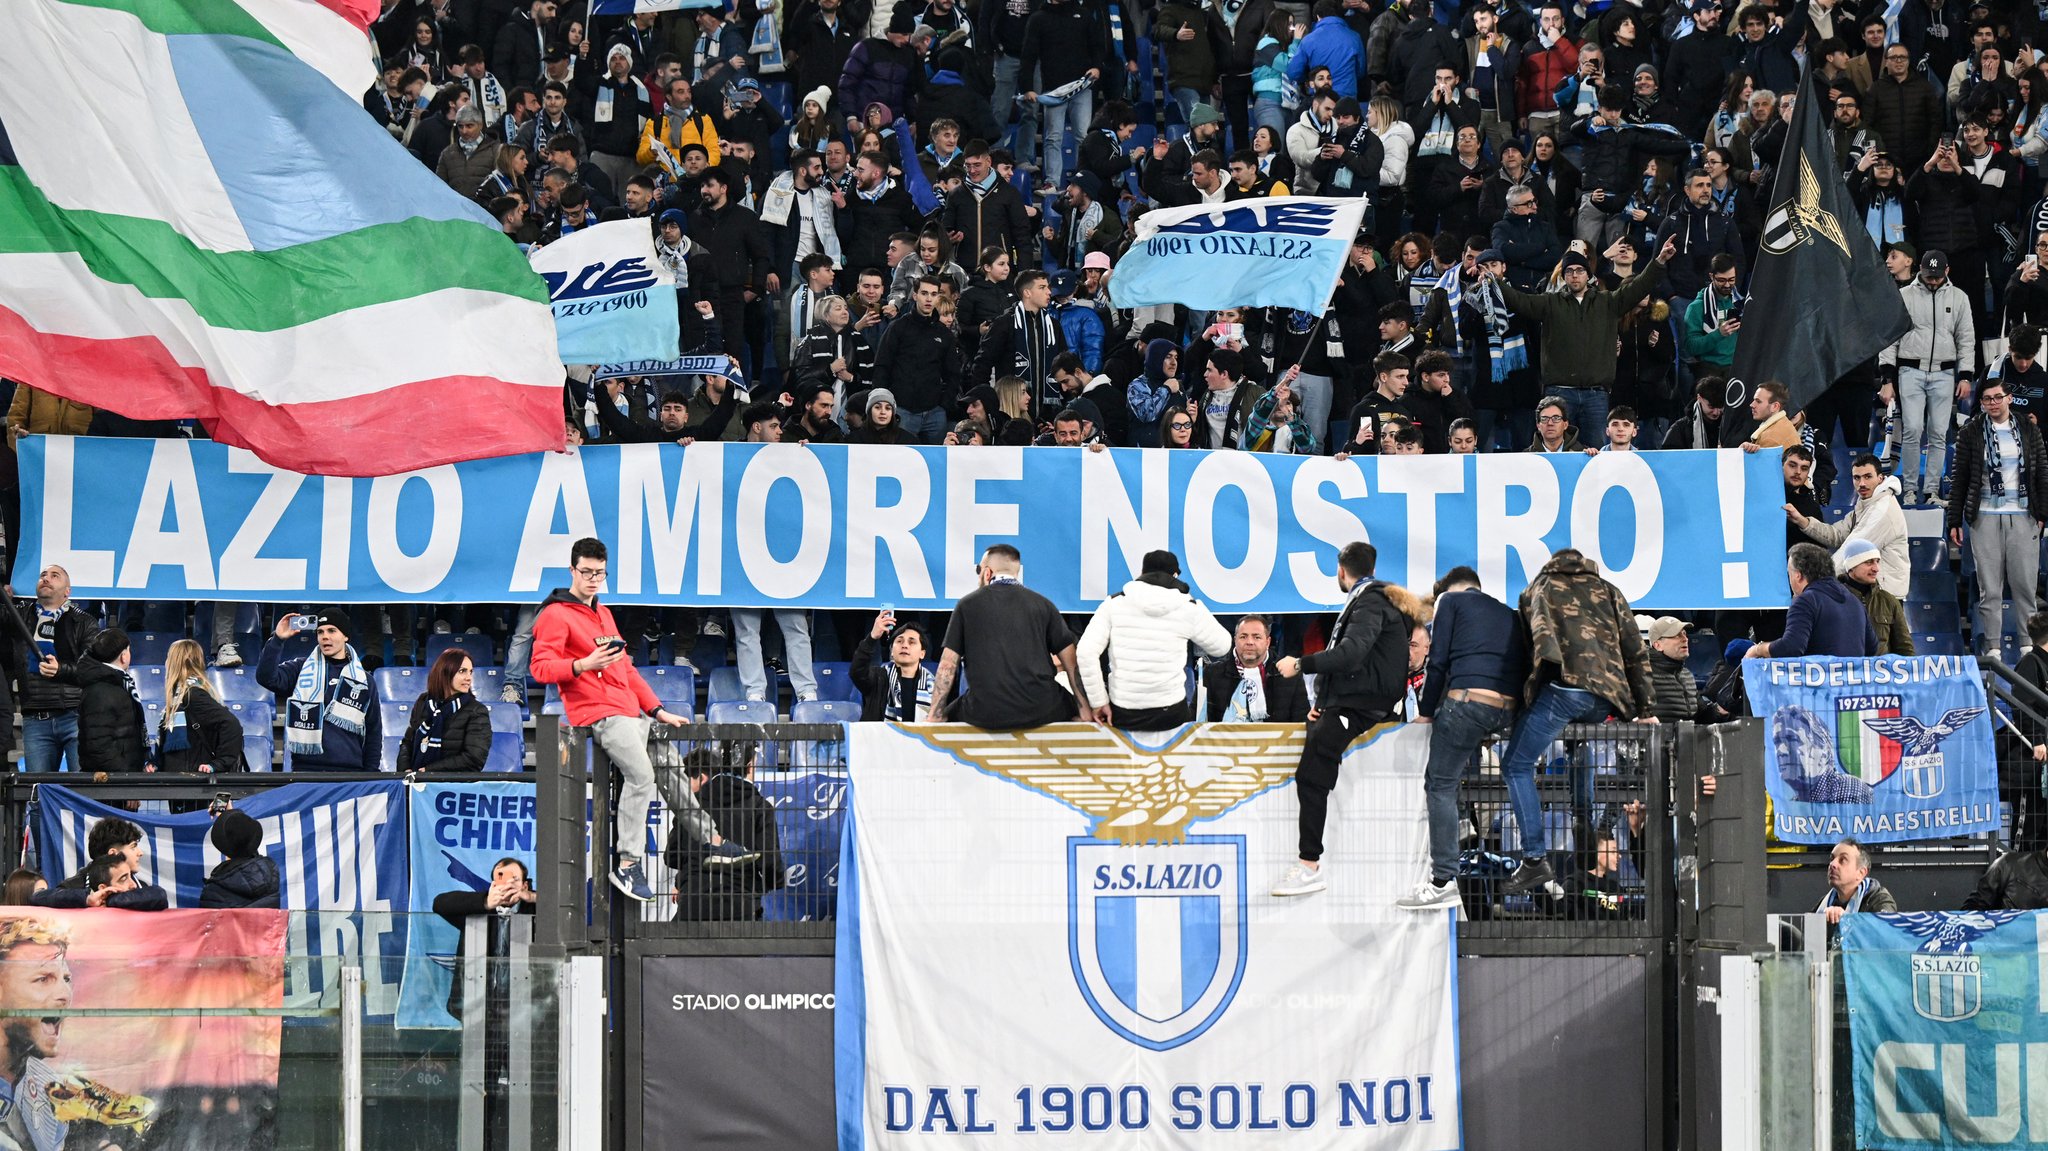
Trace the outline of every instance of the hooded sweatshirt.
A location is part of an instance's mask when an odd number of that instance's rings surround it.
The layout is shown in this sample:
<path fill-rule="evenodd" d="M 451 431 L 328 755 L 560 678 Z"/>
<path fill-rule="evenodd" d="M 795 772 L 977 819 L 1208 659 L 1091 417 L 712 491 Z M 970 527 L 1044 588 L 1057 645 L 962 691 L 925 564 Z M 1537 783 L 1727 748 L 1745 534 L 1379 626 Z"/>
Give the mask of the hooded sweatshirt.
<path fill-rule="evenodd" d="M 1771 658 L 1794 658 L 1810 656 L 1868 657 L 1879 653 L 1879 643 L 1869 615 L 1863 603 L 1835 578 L 1813 582 L 1794 599 L 1786 615 L 1784 635 L 1770 644 Z"/>
<path fill-rule="evenodd" d="M 566 589 L 556 589 L 544 602 L 533 626 L 531 674 L 537 681 L 558 685 L 569 724 L 588 727 L 601 719 L 616 716 L 640 717 L 659 710 L 661 703 L 629 661 L 619 661 L 608 667 L 576 673 L 572 663 L 597 653 L 600 639 L 623 637 L 609 610 L 598 602 L 582 603 Z"/>
<path fill-rule="evenodd" d="M 1186 701 L 1188 650 L 1190 642 L 1210 658 L 1219 658 L 1231 651 L 1231 637 L 1216 619 L 1169 575 L 1150 573 L 1128 582 L 1120 593 L 1105 601 L 1090 620 L 1075 649 L 1089 700 L 1108 699 L 1114 707 L 1130 709 L 1166 708 Z M 1106 694 L 1101 660 L 1106 649 L 1111 662 Z"/>

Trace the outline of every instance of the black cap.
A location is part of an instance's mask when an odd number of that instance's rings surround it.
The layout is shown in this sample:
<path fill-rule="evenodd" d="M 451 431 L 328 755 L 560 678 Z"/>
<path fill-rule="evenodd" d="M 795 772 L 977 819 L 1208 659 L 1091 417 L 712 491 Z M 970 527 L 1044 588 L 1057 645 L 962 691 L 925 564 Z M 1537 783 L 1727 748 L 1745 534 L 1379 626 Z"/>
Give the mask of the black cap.
<path fill-rule="evenodd" d="M 227 860 L 252 858 L 260 853 L 263 837 L 263 830 L 259 822 L 245 813 L 234 809 L 225 810 L 215 821 L 209 835 L 213 845 Z"/>
<path fill-rule="evenodd" d="M 1355 119 L 1363 119 L 1362 109 L 1358 99 L 1351 97 L 1341 97 L 1335 106 L 1334 115 L 1338 117 L 1347 117 Z"/>
<path fill-rule="evenodd" d="M 323 609 L 318 613 L 316 627 L 331 626 L 340 631 L 344 638 L 352 640 L 357 633 L 352 619 L 343 608 L 337 606 Z"/>
<path fill-rule="evenodd" d="M 906 1 L 899 2 L 893 11 L 887 27 L 887 32 L 896 34 L 909 35 L 914 32 L 917 24 L 917 14 L 910 3 Z"/>
<path fill-rule="evenodd" d="M 1929 250 L 1921 257 L 1920 274 L 1924 276 L 1947 276 L 1950 266 L 1949 261 L 1945 253 L 1939 250 Z"/>
<path fill-rule="evenodd" d="M 1590 263 L 1584 254 L 1574 251 L 1566 253 L 1561 262 L 1561 268 L 1577 267 L 1590 269 Z"/>
<path fill-rule="evenodd" d="M 1161 573 L 1176 576 L 1180 574 L 1180 565 L 1176 555 L 1168 550 L 1154 550 L 1146 553 L 1141 564 L 1141 574 Z"/>

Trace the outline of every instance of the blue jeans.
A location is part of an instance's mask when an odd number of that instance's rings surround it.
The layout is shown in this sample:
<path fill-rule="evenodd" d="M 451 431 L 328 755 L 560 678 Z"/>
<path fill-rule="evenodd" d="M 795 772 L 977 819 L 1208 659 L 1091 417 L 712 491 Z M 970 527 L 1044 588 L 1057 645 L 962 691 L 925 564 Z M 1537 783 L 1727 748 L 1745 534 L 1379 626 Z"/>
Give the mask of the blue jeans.
<path fill-rule="evenodd" d="M 1059 106 L 1039 109 L 1044 125 L 1044 144 L 1042 166 L 1045 179 L 1056 189 L 1061 188 L 1065 166 L 1063 147 L 1070 128 L 1076 138 L 1086 131 L 1092 119 L 1094 95 L 1092 89 L 1083 88 Z"/>
<path fill-rule="evenodd" d="M 743 689 L 748 700 L 771 700 L 770 686 L 764 664 L 762 642 L 763 609 L 735 608 L 731 610 L 738 668 Z M 816 699 L 817 689 L 813 668 L 809 612 L 803 610 L 775 609 L 774 614 L 783 638 L 785 663 L 798 699 Z"/>
<path fill-rule="evenodd" d="M 1255 126 L 1269 126 L 1284 139 L 1289 122 L 1286 112 L 1277 98 L 1265 95 L 1257 95 L 1254 102 L 1252 117 Z"/>
<path fill-rule="evenodd" d="M 523 696 L 527 690 L 530 671 L 530 657 L 534 624 L 539 607 L 531 604 L 520 607 L 512 634 L 508 641 L 503 683 L 514 686 Z"/>
<path fill-rule="evenodd" d="M 916 411 L 898 408 L 897 419 L 906 434 L 910 436 L 913 442 L 936 446 L 941 443 L 948 429 L 947 412 L 942 406 L 930 409 Z"/>
<path fill-rule="evenodd" d="M 1513 710 L 1473 700 L 1447 699 L 1438 707 L 1430 725 L 1430 745 L 1425 775 L 1432 881 L 1442 886 L 1457 874 L 1459 831 L 1456 798 L 1462 775 L 1473 764 L 1479 747 L 1496 733 L 1508 729 L 1513 721 Z"/>
<path fill-rule="evenodd" d="M 1910 499 L 1917 490 L 1937 492 L 1946 467 L 1947 441 L 1952 425 L 1956 391 L 1955 371 L 1929 371 L 1901 366 L 1898 370 L 1896 393 L 1899 415 L 1900 456 L 1893 473 L 1900 478 L 1904 497 Z M 1925 480 L 1921 480 L 1923 439 L 1926 453 Z"/>
<path fill-rule="evenodd" d="M 1202 93 L 1193 88 L 1179 87 L 1170 87 L 1171 97 L 1180 109 L 1183 126 L 1190 125 L 1193 110 L 1196 105 L 1202 102 Z"/>
<path fill-rule="evenodd" d="M 24 770 L 33 773 L 79 770 L 78 757 L 78 712 L 72 710 L 54 714 L 47 718 L 23 718 L 23 752 Z"/>
<path fill-rule="evenodd" d="M 1545 684 L 1538 696 L 1516 724 L 1500 767 L 1520 836 L 1520 855 L 1527 860 L 1541 860 L 1549 850 L 1543 814 L 1534 781 L 1534 767 L 1570 723 L 1602 720 L 1610 711 L 1608 703 L 1592 693 L 1558 683 Z M 1592 767 L 1572 767 L 1573 806 L 1591 810 Z"/>
<path fill-rule="evenodd" d="M 1583 447 L 1598 447 L 1606 442 L 1610 395 L 1605 389 L 1595 388 L 1553 387 L 1548 392 L 1564 402 L 1568 422 L 1577 428 L 1579 441 Z"/>

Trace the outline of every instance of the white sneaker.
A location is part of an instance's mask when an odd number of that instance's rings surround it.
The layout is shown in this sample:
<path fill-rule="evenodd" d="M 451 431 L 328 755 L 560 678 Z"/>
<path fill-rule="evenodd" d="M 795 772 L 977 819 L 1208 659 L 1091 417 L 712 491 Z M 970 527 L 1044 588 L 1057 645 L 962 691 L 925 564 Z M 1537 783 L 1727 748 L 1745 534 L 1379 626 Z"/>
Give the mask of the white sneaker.
<path fill-rule="evenodd" d="M 442 620 L 436 620 L 433 625 L 432 630 L 433 634 L 442 635 L 451 634 L 452 629 L 450 624 L 446 621 Z"/>
<path fill-rule="evenodd" d="M 1457 907 L 1461 905 L 1462 899 L 1455 878 L 1440 886 L 1426 878 L 1417 882 L 1412 892 L 1396 901 L 1396 908 L 1407 911 L 1423 912 Z"/>
<path fill-rule="evenodd" d="M 1274 896 L 1287 897 L 1306 895 L 1324 891 L 1327 885 L 1323 870 L 1319 867 L 1312 868 L 1296 860 L 1271 891 Z"/>
<path fill-rule="evenodd" d="M 727 634 L 723 623 L 715 617 L 708 616 L 703 619 L 700 630 L 702 635 L 710 637 L 724 638 Z"/>
<path fill-rule="evenodd" d="M 500 701 L 507 703 L 524 703 L 523 692 L 515 685 L 508 683 L 501 686 Z"/>
<path fill-rule="evenodd" d="M 225 668 L 237 668 L 243 666 L 243 659 L 236 643 L 230 642 L 222 645 L 216 655 L 214 663 L 216 667 Z"/>

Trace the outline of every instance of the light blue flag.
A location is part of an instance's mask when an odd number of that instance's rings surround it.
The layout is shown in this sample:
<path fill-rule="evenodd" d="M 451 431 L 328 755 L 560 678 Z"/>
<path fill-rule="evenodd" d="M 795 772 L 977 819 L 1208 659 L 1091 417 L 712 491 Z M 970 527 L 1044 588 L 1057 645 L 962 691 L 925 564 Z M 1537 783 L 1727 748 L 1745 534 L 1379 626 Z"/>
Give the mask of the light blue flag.
<path fill-rule="evenodd" d="M 674 274 L 656 258 L 651 230 L 646 221 L 627 219 L 598 224 L 578 230 L 531 253 L 532 265 L 547 283 L 557 331 L 559 354 L 564 364 L 599 364 L 632 360 L 674 360 L 680 353 L 680 331 Z"/>
<path fill-rule="evenodd" d="M 1109 291 L 1117 308 L 1178 304 L 1201 311 L 1233 307 L 1281 307 L 1322 315 L 1337 283 L 1369 202 L 1363 198 L 1280 197 L 1152 210 L 1140 218 L 1133 246 L 1115 267 Z"/>
<path fill-rule="evenodd" d="M 591 0 L 590 11 L 591 15 L 629 15 L 695 8 L 721 7 L 721 0 Z"/>

